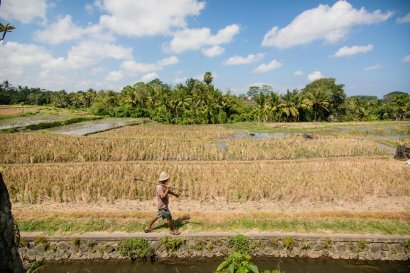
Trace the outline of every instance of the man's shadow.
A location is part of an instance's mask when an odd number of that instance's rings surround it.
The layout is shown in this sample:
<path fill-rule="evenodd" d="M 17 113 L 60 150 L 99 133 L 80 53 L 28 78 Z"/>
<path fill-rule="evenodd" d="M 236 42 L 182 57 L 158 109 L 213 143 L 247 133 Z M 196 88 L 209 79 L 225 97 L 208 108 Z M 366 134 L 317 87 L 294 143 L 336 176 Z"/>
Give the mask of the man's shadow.
<path fill-rule="evenodd" d="M 173 219 L 173 225 L 175 229 L 178 229 L 184 226 L 189 223 L 190 218 L 191 217 L 187 214 L 180 217 L 176 218 L 178 219 Z M 166 222 L 162 224 L 153 228 L 153 230 L 155 230 L 163 228 L 168 228 L 168 224 Z"/>

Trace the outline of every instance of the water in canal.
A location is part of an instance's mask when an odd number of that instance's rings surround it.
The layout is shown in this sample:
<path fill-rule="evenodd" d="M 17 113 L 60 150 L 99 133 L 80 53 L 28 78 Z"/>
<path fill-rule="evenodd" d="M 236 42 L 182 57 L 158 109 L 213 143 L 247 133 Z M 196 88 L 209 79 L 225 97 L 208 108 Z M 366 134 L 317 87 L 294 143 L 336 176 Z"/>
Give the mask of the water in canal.
<path fill-rule="evenodd" d="M 183 261 L 179 260 L 175 262 L 168 261 L 142 262 L 118 261 L 96 261 L 58 262 L 46 263 L 44 267 L 36 272 L 45 273 L 136 273 L 148 273 L 152 272 L 159 273 L 213 273 L 222 260 L 218 259 L 207 259 L 209 260 Z M 410 272 L 410 262 L 369 261 L 317 259 L 285 258 L 287 259 L 274 258 L 265 258 L 263 259 L 253 259 L 253 262 L 258 265 L 260 270 L 269 269 L 276 269 L 280 268 L 281 272 L 290 273 L 381 273 L 391 273 L 395 272 L 400 273 Z"/>

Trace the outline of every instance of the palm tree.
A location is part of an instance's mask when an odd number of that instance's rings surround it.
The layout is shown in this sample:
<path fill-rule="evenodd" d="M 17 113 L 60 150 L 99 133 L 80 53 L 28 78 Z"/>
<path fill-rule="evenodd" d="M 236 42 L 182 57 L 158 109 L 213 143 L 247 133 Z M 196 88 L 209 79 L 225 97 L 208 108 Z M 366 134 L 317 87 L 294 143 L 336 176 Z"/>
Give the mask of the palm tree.
<path fill-rule="evenodd" d="M 204 75 L 204 82 L 208 85 L 213 81 L 213 77 L 211 72 L 206 72 Z"/>
<path fill-rule="evenodd" d="M 176 121 L 179 117 L 179 113 L 182 111 L 183 113 L 185 109 L 191 104 L 192 98 L 188 96 L 176 96 L 175 98 L 170 100 L 169 104 L 172 110 L 175 115 Z"/>
<path fill-rule="evenodd" d="M 286 121 L 289 121 L 289 119 L 294 119 L 292 120 L 297 121 L 299 116 L 298 106 L 299 102 L 299 97 L 300 97 L 299 93 L 296 89 L 292 92 L 288 91 L 287 89 L 287 93 L 281 97 L 281 102 L 278 107 L 280 108 L 282 115 L 283 113 L 286 117 Z"/>
<path fill-rule="evenodd" d="M 133 87 L 128 85 L 122 89 L 121 93 L 120 93 L 122 104 L 131 108 L 135 108 L 138 106 L 139 102 L 139 98 L 137 92 L 137 90 Z"/>
<path fill-rule="evenodd" d="M 318 115 L 320 111 L 329 111 L 329 107 L 331 102 L 327 92 L 322 88 L 317 88 L 310 91 L 312 92 L 307 92 L 305 96 L 306 96 L 304 103 L 312 107 L 314 114 L 314 120 L 317 121 L 318 119 Z"/>
<path fill-rule="evenodd" d="M 0 33 L 3 33 L 1 39 L 0 37 L 0 41 L 4 40 L 5 37 L 7 32 L 13 32 L 11 31 L 15 29 L 15 27 L 7 23 L 8 24 L 4 25 L 1 23 L 0 24 Z"/>
<path fill-rule="evenodd" d="M 268 108 L 268 111 L 269 121 L 275 122 L 275 117 L 280 103 L 278 94 L 275 92 L 270 92 L 270 93 L 267 97 L 266 95 L 265 107 Z"/>

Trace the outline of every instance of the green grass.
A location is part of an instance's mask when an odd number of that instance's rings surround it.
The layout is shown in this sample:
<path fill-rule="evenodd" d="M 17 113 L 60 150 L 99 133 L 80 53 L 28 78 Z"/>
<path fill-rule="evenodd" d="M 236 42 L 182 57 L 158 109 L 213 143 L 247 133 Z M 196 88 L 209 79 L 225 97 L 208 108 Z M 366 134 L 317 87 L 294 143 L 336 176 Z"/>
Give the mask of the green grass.
<path fill-rule="evenodd" d="M 100 119 L 103 117 L 76 117 L 66 120 L 45 122 L 43 122 L 26 126 L 22 126 L 11 128 L 0 130 L 1 132 L 8 133 L 12 133 L 20 131 L 29 130 L 39 130 L 56 127 L 69 125 L 72 124 L 86 121 L 90 121 Z"/>
<path fill-rule="evenodd" d="M 351 219 L 329 218 L 323 219 L 316 219 L 313 221 L 306 219 L 298 219 L 264 220 L 259 220 L 243 219 L 235 220 L 225 223 L 222 228 L 228 230 L 249 230 L 256 228 L 262 231 L 282 231 L 303 232 L 301 233 L 310 232 L 328 231 L 336 233 L 341 233 L 345 232 L 352 233 L 370 233 L 393 234 L 409 234 L 410 223 L 406 220 L 386 219 Z M 214 229 L 220 229 L 221 225 L 207 224 L 205 228 Z"/>
<path fill-rule="evenodd" d="M 21 113 L 13 115 L 0 116 L 0 127 L 9 127 L 8 129 L 0 130 L 4 133 L 11 133 L 17 131 L 29 129 L 30 130 L 35 130 L 48 128 L 52 127 L 65 125 L 86 120 L 91 120 L 97 117 L 92 115 L 84 110 L 68 109 L 64 108 L 58 108 L 46 106 L 42 106 L 40 107 L 36 107 L 33 111 Z M 10 107 L 11 109 L 14 107 Z"/>
<path fill-rule="evenodd" d="M 308 219 L 265 219 L 261 220 L 255 219 L 244 219 L 230 220 L 216 223 L 191 220 L 181 225 L 180 230 L 190 232 L 217 231 L 249 231 L 253 230 L 283 232 L 318 233 L 328 232 L 337 233 L 365 233 L 406 235 L 410 235 L 410 222 L 406 219 L 388 219 L 330 218 Z M 52 218 L 47 219 L 18 221 L 20 231 L 27 232 L 41 231 L 47 234 L 110 231 L 142 232 L 144 227 L 147 223 L 140 220 L 123 221 L 100 219 L 75 220 Z M 159 222 L 154 230 L 159 232 L 168 231 L 166 223 Z"/>

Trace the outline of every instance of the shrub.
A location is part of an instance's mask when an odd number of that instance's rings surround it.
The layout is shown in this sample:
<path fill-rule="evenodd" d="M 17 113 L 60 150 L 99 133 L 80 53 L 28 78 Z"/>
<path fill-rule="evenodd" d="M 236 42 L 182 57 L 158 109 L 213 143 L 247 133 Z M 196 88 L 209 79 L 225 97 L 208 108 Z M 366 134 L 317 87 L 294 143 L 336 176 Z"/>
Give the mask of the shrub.
<path fill-rule="evenodd" d="M 178 238 L 172 238 L 166 237 L 161 240 L 161 245 L 165 247 L 168 250 L 176 250 L 183 244 L 183 240 L 182 240 Z"/>
<path fill-rule="evenodd" d="M 93 247 L 98 244 L 97 243 L 95 240 L 88 240 L 86 243 L 88 247 Z"/>
<path fill-rule="evenodd" d="M 206 247 L 208 250 L 212 250 L 214 248 L 214 244 L 212 242 L 208 242 L 206 246 Z"/>
<path fill-rule="evenodd" d="M 20 247 L 28 247 L 29 245 L 29 241 L 28 240 L 24 238 L 20 238 Z"/>
<path fill-rule="evenodd" d="M 357 246 L 359 250 L 360 251 L 364 250 L 366 248 L 367 244 L 366 240 L 362 240 L 364 239 L 360 240 L 357 242 Z"/>
<path fill-rule="evenodd" d="M 128 239 L 121 241 L 118 247 L 119 252 L 125 257 L 129 257 L 132 261 L 138 258 L 148 258 L 152 256 L 153 256 L 153 250 L 148 241 L 142 238 L 131 238 L 133 239 Z"/>
<path fill-rule="evenodd" d="M 41 245 L 45 252 L 49 247 L 49 244 L 45 239 L 44 237 L 38 237 L 33 241 L 36 243 L 40 245 Z"/>
<path fill-rule="evenodd" d="M 245 235 L 238 235 L 234 237 L 231 237 L 229 240 L 229 244 L 233 247 L 235 252 L 244 253 L 249 253 L 251 249 L 250 248 L 249 242 Z"/>
<path fill-rule="evenodd" d="M 322 245 L 324 249 L 329 249 L 330 247 L 333 243 L 333 241 L 331 239 L 327 238 L 322 242 Z"/>
<path fill-rule="evenodd" d="M 301 241 L 302 245 L 301 249 L 304 250 L 308 250 L 312 247 L 311 246 L 310 242 L 305 239 L 301 239 L 303 240 Z"/>
<path fill-rule="evenodd" d="M 276 248 L 278 244 L 278 239 L 274 238 L 272 238 L 271 241 L 273 247 Z"/>
<path fill-rule="evenodd" d="M 195 250 L 200 251 L 202 250 L 203 246 L 202 247 L 202 242 L 198 242 L 195 246 Z"/>
<path fill-rule="evenodd" d="M 80 245 L 80 239 L 76 237 L 72 238 L 72 244 L 77 247 L 81 246 Z"/>
<path fill-rule="evenodd" d="M 294 247 L 294 243 L 295 243 L 293 238 L 291 237 L 287 237 L 283 239 L 283 243 L 286 248 L 287 249 L 291 251 L 291 249 L 292 251 Z"/>

